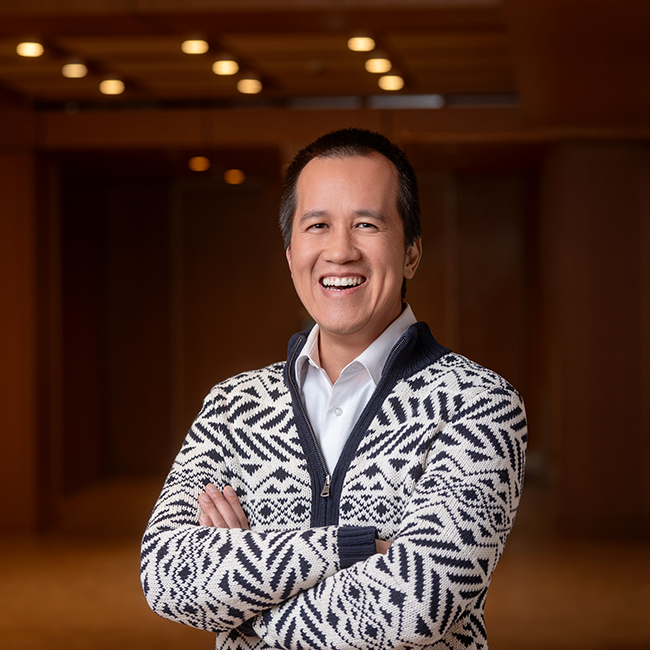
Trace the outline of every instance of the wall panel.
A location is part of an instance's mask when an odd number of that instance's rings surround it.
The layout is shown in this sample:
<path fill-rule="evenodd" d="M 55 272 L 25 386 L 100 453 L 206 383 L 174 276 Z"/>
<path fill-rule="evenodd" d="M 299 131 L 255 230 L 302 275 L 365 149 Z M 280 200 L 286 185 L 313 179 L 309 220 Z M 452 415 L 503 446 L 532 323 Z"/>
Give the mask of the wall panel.
<path fill-rule="evenodd" d="M 650 424 L 648 412 L 650 360 L 648 356 L 650 329 L 648 321 L 648 244 L 650 156 L 646 147 L 632 144 L 568 144 L 557 148 L 546 162 L 542 209 L 543 311 L 546 353 L 544 392 L 554 436 L 558 517 L 564 530 L 616 534 L 650 532 Z"/>
<path fill-rule="evenodd" d="M 0 152 L 0 301 L 2 305 L 0 320 L 0 438 L 3 447 L 0 456 L 0 526 L 8 529 L 33 530 L 38 526 L 41 512 L 38 453 L 39 441 L 38 418 L 38 385 L 37 366 L 38 362 L 37 295 L 37 225 L 34 195 L 34 159 L 30 152 Z"/>

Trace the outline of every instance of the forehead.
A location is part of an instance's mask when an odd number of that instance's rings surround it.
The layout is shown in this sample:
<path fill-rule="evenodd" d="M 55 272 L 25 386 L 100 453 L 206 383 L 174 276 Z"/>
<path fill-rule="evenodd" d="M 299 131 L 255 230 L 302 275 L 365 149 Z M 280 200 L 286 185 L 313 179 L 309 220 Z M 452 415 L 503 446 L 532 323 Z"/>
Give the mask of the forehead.
<path fill-rule="evenodd" d="M 311 160 L 304 168 L 299 176 L 296 188 L 298 203 L 314 200 L 341 200 L 345 199 L 376 202 L 384 202 L 396 206 L 398 189 L 397 172 L 394 165 L 382 154 L 374 152 L 364 156 L 358 155 L 339 157 L 318 157 Z"/>

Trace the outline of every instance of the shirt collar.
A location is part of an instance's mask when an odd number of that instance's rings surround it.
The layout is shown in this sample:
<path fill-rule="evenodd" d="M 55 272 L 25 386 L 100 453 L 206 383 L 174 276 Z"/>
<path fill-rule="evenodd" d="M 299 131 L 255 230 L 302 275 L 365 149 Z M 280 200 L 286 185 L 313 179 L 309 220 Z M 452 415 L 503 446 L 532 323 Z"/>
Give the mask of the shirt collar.
<path fill-rule="evenodd" d="M 407 304 L 401 315 L 390 324 L 375 341 L 354 360 L 348 366 L 354 363 L 359 363 L 363 365 L 370 375 L 376 386 L 379 382 L 384 365 L 393 347 L 410 326 L 417 322 L 410 305 Z M 315 325 L 310 332 L 306 341 L 296 361 L 296 374 L 299 385 L 303 384 L 308 365 L 320 368 L 320 362 L 318 346 L 318 325 Z"/>
<path fill-rule="evenodd" d="M 298 385 L 302 386 L 304 382 L 304 378 L 309 364 L 320 369 L 320 363 L 318 345 L 319 326 L 316 323 L 309 334 L 307 340 L 296 360 L 296 376 L 298 381 Z"/>

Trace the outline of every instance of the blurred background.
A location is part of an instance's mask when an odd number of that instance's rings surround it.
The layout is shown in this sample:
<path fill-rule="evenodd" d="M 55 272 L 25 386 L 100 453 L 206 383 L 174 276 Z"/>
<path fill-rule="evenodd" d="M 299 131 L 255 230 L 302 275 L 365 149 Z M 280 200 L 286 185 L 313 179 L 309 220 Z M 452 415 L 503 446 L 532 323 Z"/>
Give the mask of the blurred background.
<path fill-rule="evenodd" d="M 138 583 L 138 541 L 170 463 L 211 385 L 233 374 L 284 359 L 288 338 L 308 322 L 292 287 L 276 222 L 284 167 L 299 148 L 331 129 L 354 126 L 381 131 L 405 149 L 418 173 L 423 210 L 424 258 L 407 298 L 441 343 L 501 373 L 523 393 L 530 424 L 527 482 L 518 518 L 486 603 L 491 649 L 649 649 L 650 643 L 650 6 L 647 0 L 164 0 L 0 0 L 0 645 L 5 649 L 210 648 L 214 637 L 158 618 L 147 610 Z"/>

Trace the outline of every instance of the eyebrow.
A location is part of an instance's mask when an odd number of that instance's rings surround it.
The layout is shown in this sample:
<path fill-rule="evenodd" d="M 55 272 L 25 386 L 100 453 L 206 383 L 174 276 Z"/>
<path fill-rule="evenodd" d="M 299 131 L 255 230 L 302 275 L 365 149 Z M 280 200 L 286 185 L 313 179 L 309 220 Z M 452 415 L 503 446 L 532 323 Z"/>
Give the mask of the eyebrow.
<path fill-rule="evenodd" d="M 354 215 L 361 217 L 370 217 L 385 223 L 386 219 L 382 212 L 370 209 L 362 209 L 354 211 Z M 328 214 L 326 210 L 311 210 L 306 212 L 300 217 L 299 222 L 300 223 L 312 218 L 319 218 Z"/>
<path fill-rule="evenodd" d="M 382 212 L 374 210 L 368 209 L 356 210 L 354 214 L 363 217 L 371 217 L 378 220 L 382 222 L 386 222 L 386 218 Z"/>
<path fill-rule="evenodd" d="M 299 223 L 302 223 L 307 220 L 311 218 L 318 218 L 323 216 L 328 213 L 324 210 L 311 210 L 304 213 L 300 218 Z"/>

